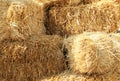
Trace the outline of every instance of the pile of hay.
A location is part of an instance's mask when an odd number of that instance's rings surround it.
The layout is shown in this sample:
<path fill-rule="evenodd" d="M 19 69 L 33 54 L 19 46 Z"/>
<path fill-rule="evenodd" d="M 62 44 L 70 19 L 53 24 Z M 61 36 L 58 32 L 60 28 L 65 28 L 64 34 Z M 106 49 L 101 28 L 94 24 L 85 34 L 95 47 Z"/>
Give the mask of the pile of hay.
<path fill-rule="evenodd" d="M 118 66 L 118 64 L 117 64 L 120 58 L 120 57 L 117 56 L 120 56 L 120 51 L 118 50 L 120 45 L 120 43 L 120 42 L 116 42 L 119 44 L 116 45 L 116 43 L 113 41 L 116 39 L 112 40 L 111 37 L 110 38 L 109 34 L 98 32 L 96 33 L 84 33 L 80 35 L 75 35 L 70 37 L 65 40 L 65 44 L 68 51 L 69 66 L 72 71 L 76 73 L 89 74 L 103 74 L 109 72 L 114 72 Z M 119 45 L 118 47 L 117 45 L 118 45 Z"/>
<path fill-rule="evenodd" d="M 109 73 L 102 75 L 97 76 L 91 75 L 92 76 L 86 75 L 80 75 L 73 73 L 70 72 L 70 71 L 66 71 L 62 73 L 61 74 L 46 78 L 42 80 L 36 80 L 39 81 L 119 81 L 119 78 L 117 77 L 118 75 L 114 73 L 114 74 Z"/>
<path fill-rule="evenodd" d="M 58 34 L 63 36 L 68 35 L 82 33 L 85 31 L 90 31 L 88 32 L 95 31 L 93 32 L 99 31 L 108 32 L 106 33 L 112 32 L 116 32 L 118 28 L 117 23 L 119 20 L 119 15 L 120 17 L 119 12 L 120 14 L 119 4 L 115 3 L 117 2 L 111 1 L 100 1 L 92 4 L 76 6 L 77 7 L 53 7 L 49 10 L 47 24 L 47 33 L 50 34 Z"/>
<path fill-rule="evenodd" d="M 0 81 L 32 81 L 36 81 L 36 79 L 40 79 L 45 77 L 55 75 L 60 73 L 64 71 L 66 67 L 64 56 L 62 52 L 62 38 L 58 36 L 50 36 L 42 35 L 44 36 L 39 36 L 39 39 L 35 37 L 28 39 L 28 41 L 24 41 L 20 42 L 16 41 L 5 40 L 2 42 L 0 42 Z"/>

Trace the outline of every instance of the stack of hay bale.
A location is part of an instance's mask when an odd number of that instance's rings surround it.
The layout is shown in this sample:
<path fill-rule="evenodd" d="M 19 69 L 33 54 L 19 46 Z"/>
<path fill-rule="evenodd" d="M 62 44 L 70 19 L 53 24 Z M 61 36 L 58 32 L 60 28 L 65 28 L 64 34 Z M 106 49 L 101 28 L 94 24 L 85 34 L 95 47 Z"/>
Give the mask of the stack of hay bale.
<path fill-rule="evenodd" d="M 0 22 L 5 24 L 3 26 L 1 23 L 0 28 L 1 28 L 0 33 L 0 77 L 0 81 L 36 81 L 37 79 L 41 79 L 45 77 L 50 76 L 61 73 L 62 72 L 66 69 L 65 59 L 62 51 L 63 49 L 63 41 L 61 37 L 56 35 L 50 36 L 52 35 L 47 35 L 45 34 L 44 19 L 44 12 L 42 11 L 43 7 L 42 5 L 37 5 L 31 1 L 24 1 L 24 0 L 21 2 L 10 2 L 7 6 L 6 10 L 3 11 L 5 13 L 3 22 L 2 21 Z M 1 9 L 5 8 L 4 7 L 4 5 L 0 5 Z M 4 0 L 2 3 L 4 2 L 7 3 Z M 2 16 L 2 11 L 1 13 Z"/>
<path fill-rule="evenodd" d="M 43 79 L 42 81 L 120 81 L 120 76 L 119 72 L 120 68 L 120 39 L 120 35 L 118 34 L 106 34 L 113 32 L 117 32 L 119 24 L 120 16 L 120 5 L 116 2 L 112 0 L 100 0 L 96 1 L 86 0 L 81 1 L 76 0 L 76 3 L 73 3 L 72 0 L 66 0 L 64 5 L 64 0 L 62 5 L 60 2 L 59 5 L 54 4 L 48 11 L 47 14 L 47 22 L 46 24 L 47 34 L 51 34 L 53 35 L 55 34 L 63 36 L 67 36 L 73 35 L 72 36 L 67 38 L 64 43 L 66 48 L 68 51 L 67 59 L 68 61 L 68 66 L 69 70 L 57 75 Z M 83 32 L 94 32 L 92 33 L 86 33 L 82 34 Z M 101 31 L 102 32 L 97 32 L 97 31 Z M 105 32 L 107 32 L 106 33 L 102 33 Z M 72 34 L 78 34 L 74 35 Z"/>
<path fill-rule="evenodd" d="M 116 72 L 118 72 L 118 68 L 120 63 L 120 51 L 119 45 L 120 47 L 120 42 L 118 42 L 118 38 L 116 37 L 120 37 L 120 36 L 114 36 L 118 34 L 110 35 L 112 34 L 103 33 L 99 32 L 95 33 L 91 32 L 93 33 L 84 33 L 80 35 L 76 35 L 68 37 L 65 41 L 65 45 L 68 50 L 68 57 L 70 69 L 69 70 L 62 73 L 58 75 L 52 76 L 54 77 L 49 77 L 42 80 L 43 81 L 120 81 L 119 76 L 120 78 L 120 75 Z M 116 44 L 117 42 L 117 46 Z"/>
<path fill-rule="evenodd" d="M 119 16 L 120 10 L 120 5 L 113 0 L 23 0 L 19 2 L 14 2 L 10 4 L 1 0 L 0 8 L 4 10 L 4 5 L 6 10 L 0 12 L 1 17 L 0 24 L 0 64 L 0 81 L 120 81 L 120 59 L 119 61 L 120 55 L 120 36 L 116 34 L 106 34 L 113 32 L 117 32 L 120 15 Z M 68 51 L 65 57 L 63 50 L 64 46 Z M 94 33 L 88 33 L 80 34 L 88 31 Z M 64 40 L 64 36 L 71 36 Z M 66 69 L 66 60 L 68 67 Z M 96 33 L 96 31 L 102 31 Z M 6 4 L 1 4 L 3 2 Z M 106 33 L 101 33 L 105 31 Z M 72 35 L 77 34 L 79 35 Z"/>

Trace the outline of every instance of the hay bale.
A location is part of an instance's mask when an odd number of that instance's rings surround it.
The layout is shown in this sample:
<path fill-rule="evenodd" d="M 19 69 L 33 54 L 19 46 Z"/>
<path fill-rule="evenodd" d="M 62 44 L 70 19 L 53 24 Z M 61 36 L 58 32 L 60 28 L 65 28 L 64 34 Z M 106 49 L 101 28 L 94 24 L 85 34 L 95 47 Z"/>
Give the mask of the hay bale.
<path fill-rule="evenodd" d="M 116 46 L 115 46 L 114 42 L 109 36 L 109 34 L 99 32 L 95 33 L 94 32 L 92 33 L 86 33 L 79 35 L 75 35 L 70 37 L 65 40 L 65 45 L 68 51 L 69 66 L 72 71 L 77 73 L 92 74 L 102 74 L 112 71 L 110 72 L 115 71 L 118 66 L 117 64 L 119 62 L 115 60 L 118 60 L 117 56 L 120 54 L 120 51 L 117 51 L 120 48 Z M 119 44 L 120 46 L 120 43 L 118 43 Z M 115 52 L 116 50 L 117 52 Z"/>
<path fill-rule="evenodd" d="M 119 15 L 120 11 L 119 9 L 119 5 L 113 1 L 101 1 L 96 3 L 85 5 L 83 5 L 75 7 L 53 7 L 49 10 L 47 24 L 47 33 L 50 34 L 58 34 L 63 36 L 68 35 L 81 33 L 85 31 L 90 31 L 88 32 L 95 31 L 101 31 L 109 33 L 110 32 L 116 32 L 118 28 L 117 23 L 119 20 Z"/>
<path fill-rule="evenodd" d="M 120 34 L 115 34 L 113 33 L 109 35 L 111 39 L 114 43 L 114 48 L 112 49 L 114 49 L 113 53 L 114 51 L 114 55 L 116 58 L 117 63 L 116 61 L 117 69 L 116 70 L 119 74 L 120 72 Z"/>
<path fill-rule="evenodd" d="M 44 36 L 40 36 L 40 38 L 33 37 L 29 39 L 27 40 L 29 41 L 21 41 L 23 42 L 4 40 L 6 41 L 0 42 L 0 55 L 1 53 L 0 60 L 0 81 L 4 80 L 7 81 L 36 81 L 37 78 L 40 79 L 47 76 L 51 76 L 60 73 L 65 70 L 66 64 L 65 66 L 65 61 L 64 56 L 62 52 L 62 38 L 58 36 L 48 36 L 42 35 Z"/>
<path fill-rule="evenodd" d="M 39 81 L 119 81 L 117 76 L 118 75 L 114 73 L 114 74 L 109 73 L 102 75 L 97 75 L 99 76 L 95 75 L 97 76 L 93 75 L 92 76 L 86 75 L 80 75 L 73 73 L 72 73 L 68 71 L 67 71 L 63 73 L 61 73 L 61 74 L 46 78 L 42 80 L 36 80 Z"/>
<path fill-rule="evenodd" d="M 13 30 L 16 29 L 16 32 L 21 33 L 19 34 L 20 36 L 21 38 L 21 34 L 25 37 L 30 37 L 28 36 L 36 35 L 45 34 L 44 19 L 44 14 L 42 9 L 41 6 L 35 4 L 31 2 L 26 2 L 26 5 L 18 2 L 15 2 L 14 4 L 13 2 L 9 8 L 7 16 L 7 20 L 10 25 L 11 29 L 13 28 Z"/>
<path fill-rule="evenodd" d="M 4 26 L 2 26 L 1 34 L 5 32 L 6 33 L 8 33 L 8 37 L 5 37 L 13 40 L 21 40 L 21 39 L 23 40 L 29 37 L 29 36 L 36 35 L 45 34 L 45 29 L 44 24 L 43 20 L 44 21 L 43 15 L 44 15 L 41 9 L 41 7 L 35 4 L 30 1 L 28 3 L 27 1 L 23 3 L 21 2 L 12 2 L 7 12 L 6 18 L 5 22 L 6 20 L 6 25 Z"/>

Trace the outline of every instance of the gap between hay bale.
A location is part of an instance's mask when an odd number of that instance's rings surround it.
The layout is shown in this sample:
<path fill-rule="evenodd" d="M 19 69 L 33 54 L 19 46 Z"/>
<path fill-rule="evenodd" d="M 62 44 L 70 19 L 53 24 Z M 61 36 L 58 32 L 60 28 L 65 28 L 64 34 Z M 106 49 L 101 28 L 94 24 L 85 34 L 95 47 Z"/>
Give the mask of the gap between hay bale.
<path fill-rule="evenodd" d="M 95 31 L 101 31 L 109 33 L 110 32 L 116 32 L 118 28 L 117 23 L 119 20 L 119 12 L 120 14 L 119 4 L 115 3 L 117 2 L 111 1 L 99 1 L 99 2 L 91 4 L 78 6 L 76 7 L 53 7 L 49 10 L 48 15 L 48 19 L 46 25 L 47 23 L 47 33 L 50 34 L 58 34 L 62 36 L 74 34 L 83 33 L 85 31 L 90 31 L 88 32 Z"/>
<path fill-rule="evenodd" d="M 120 55 L 120 51 L 118 51 L 119 47 L 116 45 L 115 44 L 113 40 L 111 40 L 110 36 L 109 38 L 109 34 L 98 32 L 97 33 L 93 32 L 94 33 L 84 33 L 80 35 L 74 35 L 70 37 L 65 40 L 65 45 L 68 51 L 69 66 L 72 71 L 77 73 L 94 74 L 94 73 L 97 74 L 104 74 L 104 73 L 116 71 L 117 66 L 118 68 L 117 62 L 118 64 L 118 58 L 120 58 L 116 56 Z M 120 41 L 118 44 L 120 45 Z M 114 52 L 116 51 L 117 51 L 118 52 Z"/>
<path fill-rule="evenodd" d="M 0 80 L 11 81 L 36 81 L 37 77 L 39 79 L 49 76 L 50 76 L 61 73 L 63 71 L 67 68 L 66 67 L 64 56 L 62 52 L 62 38 L 58 36 L 48 36 L 42 35 L 44 36 L 40 36 L 39 39 L 35 37 L 28 39 L 28 41 L 22 41 L 22 42 L 6 40 L 2 42 L 0 42 L 0 55 L 1 53 L 0 60 Z"/>

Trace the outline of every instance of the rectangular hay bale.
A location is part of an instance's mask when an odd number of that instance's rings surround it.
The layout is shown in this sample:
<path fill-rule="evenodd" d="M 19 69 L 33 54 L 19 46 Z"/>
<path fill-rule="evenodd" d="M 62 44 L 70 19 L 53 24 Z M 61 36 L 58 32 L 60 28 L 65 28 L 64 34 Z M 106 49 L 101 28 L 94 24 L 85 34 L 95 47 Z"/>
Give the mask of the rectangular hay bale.
<path fill-rule="evenodd" d="M 62 50 L 62 38 L 58 36 L 48 36 L 44 35 L 42 36 L 38 37 L 40 38 L 33 37 L 29 39 L 27 40 L 29 41 L 21 41 L 23 42 L 15 41 L 5 40 L 1 42 L 0 43 L 0 55 L 1 53 L 0 62 L 0 81 L 32 81 L 36 81 L 37 78 L 40 79 L 45 77 L 54 75 L 60 73 L 66 69 L 66 66 L 64 56 Z"/>
<path fill-rule="evenodd" d="M 112 33 L 108 36 L 110 36 L 111 40 L 113 40 L 114 44 L 114 50 L 115 48 L 114 54 L 115 52 L 114 57 L 116 57 L 117 64 L 116 62 L 117 67 L 116 72 L 120 73 L 120 34 L 119 33 L 115 34 L 116 33 Z"/>
<path fill-rule="evenodd" d="M 82 5 L 75 7 L 53 7 L 49 10 L 47 22 L 46 25 L 47 23 L 47 33 L 50 34 L 58 34 L 63 36 L 68 35 L 82 33 L 85 31 L 90 31 L 88 32 L 95 31 L 101 31 L 109 33 L 110 32 L 116 32 L 118 28 L 117 23 L 119 20 L 120 15 L 118 14 L 120 13 L 119 4 L 115 3 L 117 2 L 111 1 L 99 1 L 99 2 L 91 4 L 86 5 Z"/>
<path fill-rule="evenodd" d="M 5 10 L 4 11 L 5 15 L 2 17 L 5 17 L 1 19 L 3 19 L 2 22 L 4 24 L 0 25 L 1 30 L 0 31 L 1 36 L 0 39 L 2 40 L 6 39 L 19 40 L 28 38 L 30 36 L 34 35 L 38 35 L 38 36 L 42 34 L 45 34 L 46 32 L 44 24 L 44 14 L 41 6 L 39 5 L 37 5 L 31 1 L 24 0 L 22 1 L 18 1 L 12 2 L 12 0 L 9 4 L 8 6 L 7 4 L 7 9 Z M 8 1 L 4 2 L 6 1 L 3 2 L 6 3 L 6 5 Z M 3 14 L 1 13 L 0 13 L 1 16 Z"/>
<path fill-rule="evenodd" d="M 120 61 L 119 62 L 120 56 L 119 58 L 120 53 L 119 48 L 120 50 L 119 46 L 120 48 L 120 42 L 114 42 L 118 40 L 113 39 L 115 40 L 110 39 L 112 38 L 109 36 L 109 34 L 101 32 L 91 32 L 87 33 L 84 33 L 79 35 L 75 35 L 67 38 L 65 41 L 65 47 L 68 51 L 68 57 L 67 55 L 68 59 L 69 67 L 73 72 L 77 73 L 81 74 L 80 73 L 92 75 L 93 74 L 104 74 L 108 72 L 116 72 L 118 66 Z"/>

